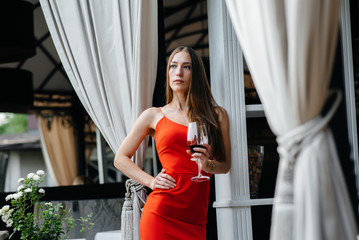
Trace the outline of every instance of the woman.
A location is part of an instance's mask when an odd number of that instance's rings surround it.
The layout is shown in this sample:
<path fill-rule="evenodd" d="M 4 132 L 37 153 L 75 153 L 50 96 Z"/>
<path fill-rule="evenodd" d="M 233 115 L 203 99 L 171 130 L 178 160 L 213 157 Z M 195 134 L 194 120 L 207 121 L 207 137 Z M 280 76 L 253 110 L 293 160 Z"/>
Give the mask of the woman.
<path fill-rule="evenodd" d="M 197 240 L 206 239 L 206 221 L 209 197 L 209 181 L 197 183 L 190 180 L 198 173 L 197 159 L 200 158 L 200 167 L 207 175 L 225 173 L 229 171 L 231 164 L 231 149 L 229 133 L 229 123 L 228 116 L 225 110 L 216 104 L 210 90 L 202 60 L 190 47 L 179 47 L 170 55 L 167 67 L 167 105 L 161 108 L 149 108 L 142 113 L 135 123 L 131 131 L 125 139 L 116 154 L 114 164 L 118 169 L 129 177 L 153 190 L 148 197 L 141 217 L 140 230 L 141 240 L 154 239 L 193 239 Z M 148 135 L 154 137 L 159 157 L 163 167 L 162 171 L 155 177 L 151 176 L 140 169 L 130 160 L 143 140 Z M 186 140 L 188 123 L 194 121 L 207 124 L 209 138 L 209 144 L 204 144 L 205 148 L 195 148 L 196 154 L 188 149 Z"/>

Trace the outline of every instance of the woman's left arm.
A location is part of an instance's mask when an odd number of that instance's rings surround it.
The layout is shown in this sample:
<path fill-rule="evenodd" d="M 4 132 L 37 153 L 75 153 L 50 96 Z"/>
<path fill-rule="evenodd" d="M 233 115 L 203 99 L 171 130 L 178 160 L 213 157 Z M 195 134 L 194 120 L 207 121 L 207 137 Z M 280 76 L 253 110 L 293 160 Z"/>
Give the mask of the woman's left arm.
<path fill-rule="evenodd" d="M 211 160 L 210 158 L 207 162 L 207 169 L 204 169 L 204 171 L 209 172 L 213 174 L 217 174 L 226 173 L 230 170 L 231 166 L 231 146 L 229 126 L 229 118 L 227 113 L 225 109 L 221 107 L 217 107 L 217 114 L 218 114 L 221 131 L 225 154 L 225 159 L 222 161 L 218 161 L 215 159 Z M 211 149 L 209 149 L 209 152 L 211 152 Z"/>
<path fill-rule="evenodd" d="M 193 153 L 192 156 L 193 158 L 190 160 L 196 161 L 197 157 L 199 157 L 201 161 L 201 170 L 213 174 L 222 174 L 226 173 L 230 170 L 231 166 L 231 145 L 229 129 L 229 120 L 228 115 L 225 109 L 221 107 L 216 108 L 218 114 L 221 131 L 224 148 L 225 154 L 225 160 L 219 161 L 210 157 L 212 150 L 211 146 L 207 144 L 203 144 L 206 149 L 200 148 L 195 148 L 196 152 L 197 151 L 201 153 Z"/>

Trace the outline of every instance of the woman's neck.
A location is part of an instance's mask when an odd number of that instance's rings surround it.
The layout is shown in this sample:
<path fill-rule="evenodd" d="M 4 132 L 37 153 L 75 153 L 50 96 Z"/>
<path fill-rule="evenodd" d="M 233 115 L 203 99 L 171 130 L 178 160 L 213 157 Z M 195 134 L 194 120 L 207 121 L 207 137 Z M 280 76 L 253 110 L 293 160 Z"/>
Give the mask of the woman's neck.
<path fill-rule="evenodd" d="M 188 97 L 184 96 L 174 95 L 172 100 L 169 104 L 171 107 L 176 108 L 179 110 L 185 110 L 186 108 L 186 98 Z"/>

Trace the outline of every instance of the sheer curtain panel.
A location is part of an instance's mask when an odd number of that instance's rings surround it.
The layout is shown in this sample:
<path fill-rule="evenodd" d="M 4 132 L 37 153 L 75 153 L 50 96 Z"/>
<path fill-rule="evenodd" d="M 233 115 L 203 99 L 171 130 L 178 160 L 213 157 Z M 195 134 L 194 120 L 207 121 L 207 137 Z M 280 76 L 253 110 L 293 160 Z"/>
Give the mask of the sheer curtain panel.
<path fill-rule="evenodd" d="M 71 0 L 67 1 L 55 0 L 39 0 L 54 43 L 60 58 L 73 87 L 86 110 L 114 152 L 118 149 L 122 141 L 131 128 L 133 123 L 142 111 L 151 106 L 154 87 L 156 79 L 157 61 L 157 0 L 140 1 L 120 0 L 108 0 L 104 1 L 92 0 Z M 142 168 L 147 141 L 142 144 L 133 160 Z"/>
<path fill-rule="evenodd" d="M 76 147 L 77 147 L 74 129 L 71 123 L 73 119 L 69 116 L 45 115 L 39 115 L 37 118 L 41 141 L 41 146 L 48 174 L 51 178 L 55 178 L 56 184 L 57 182 L 59 186 L 72 185 L 77 175 L 77 160 Z"/>
<path fill-rule="evenodd" d="M 328 90 L 338 34 L 340 4 L 340 0 L 293 0 L 289 1 L 279 0 L 226 0 L 227 7 L 255 85 L 263 105 L 270 127 L 277 137 L 280 159 L 272 217 L 271 240 L 318 240 L 355 239 L 356 231 L 355 222 L 347 190 L 339 162 L 332 134 L 327 125 L 340 101 L 341 96 L 340 92 Z M 325 116 L 320 115 L 328 96 L 333 93 L 337 98 L 331 109 Z"/>
<path fill-rule="evenodd" d="M 61 61 L 75 91 L 86 110 L 114 152 L 116 152 L 124 138 L 129 132 L 134 122 L 143 110 L 151 106 L 153 93 L 156 79 L 158 46 L 157 35 L 157 0 L 108 0 L 104 1 L 94 0 L 40 0 L 41 5 L 48 27 Z M 134 203 L 133 210 L 133 235 L 129 235 L 129 239 L 139 239 L 139 217 L 142 210 Z M 148 138 L 139 147 L 133 160 L 139 167 L 143 168 Z M 130 225 L 132 219 L 127 219 Z M 137 194 L 132 197 L 137 198 Z"/>

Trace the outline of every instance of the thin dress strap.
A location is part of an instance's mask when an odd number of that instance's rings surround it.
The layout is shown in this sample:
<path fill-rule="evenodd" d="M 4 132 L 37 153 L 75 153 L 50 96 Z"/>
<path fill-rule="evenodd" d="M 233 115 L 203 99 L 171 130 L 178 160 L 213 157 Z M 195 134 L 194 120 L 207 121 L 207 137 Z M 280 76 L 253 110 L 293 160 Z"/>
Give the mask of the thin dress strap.
<path fill-rule="evenodd" d="M 162 107 L 159 107 L 161 112 L 164 117 L 165 115 L 163 112 Z"/>
<path fill-rule="evenodd" d="M 165 116 L 163 112 L 162 107 L 159 107 L 160 110 L 163 116 L 160 118 L 156 124 L 155 130 L 157 127 L 158 122 L 165 118 Z"/>

